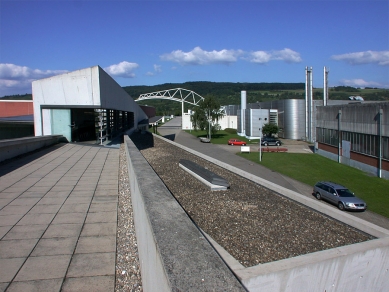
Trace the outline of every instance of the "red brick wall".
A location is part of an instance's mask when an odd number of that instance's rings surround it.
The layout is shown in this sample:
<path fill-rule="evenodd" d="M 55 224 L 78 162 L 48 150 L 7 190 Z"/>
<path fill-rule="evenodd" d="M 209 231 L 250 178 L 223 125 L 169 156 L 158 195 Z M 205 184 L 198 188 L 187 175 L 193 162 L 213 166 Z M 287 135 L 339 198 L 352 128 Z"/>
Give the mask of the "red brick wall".
<path fill-rule="evenodd" d="M 369 156 L 363 154 L 350 151 L 350 159 L 378 168 L 379 161 L 378 158 L 373 157 Z M 328 145 L 326 144 L 318 143 L 318 148 L 324 151 L 326 151 L 334 154 L 338 154 L 338 148 L 333 146 Z M 388 171 L 389 171 L 389 161 L 383 160 L 382 161 L 382 169 Z"/>
<path fill-rule="evenodd" d="M 326 144 L 318 143 L 318 148 L 325 151 L 335 154 L 338 154 L 338 148 L 333 146 L 328 145 Z"/>
<path fill-rule="evenodd" d="M 351 152 L 350 153 L 350 158 L 353 160 L 355 160 L 374 167 L 379 167 L 379 162 L 378 158 L 373 157 L 364 155 L 359 153 Z M 383 160 L 382 161 L 382 169 L 388 171 L 389 171 L 389 161 Z"/>
<path fill-rule="evenodd" d="M 22 102 L 16 101 L 0 101 L 0 117 L 9 117 L 20 116 L 33 115 L 33 102 L 31 101 L 20 101 Z"/>

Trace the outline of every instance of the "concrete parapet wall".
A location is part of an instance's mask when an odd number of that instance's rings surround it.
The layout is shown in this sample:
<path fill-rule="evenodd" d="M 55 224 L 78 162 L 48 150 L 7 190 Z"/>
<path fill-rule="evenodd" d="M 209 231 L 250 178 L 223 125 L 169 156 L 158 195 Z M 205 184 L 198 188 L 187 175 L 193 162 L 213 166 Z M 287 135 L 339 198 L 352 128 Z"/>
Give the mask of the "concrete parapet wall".
<path fill-rule="evenodd" d="M 0 161 L 3 161 L 38 149 L 44 147 L 59 143 L 63 136 L 61 135 L 49 135 L 45 136 L 40 136 L 20 138 L 5 140 L 0 140 Z"/>
<path fill-rule="evenodd" d="M 255 266 L 237 271 L 237 273 L 246 287 L 250 291 L 325 291 L 329 292 L 344 291 L 387 291 L 389 283 L 389 238 L 378 239 L 356 244 L 300 256 L 275 262 Z"/>
<path fill-rule="evenodd" d="M 141 270 L 143 291 L 244 291 L 246 290 L 198 228 L 188 216 L 150 166 L 129 137 L 125 136 L 124 140 L 127 158 L 131 194 Z"/>
<path fill-rule="evenodd" d="M 285 188 L 203 154 L 159 136 L 154 136 L 233 172 L 257 183 L 295 201 L 364 232 L 377 237 L 377 239 L 355 244 L 299 256 L 274 262 L 259 265 L 247 268 L 240 266 L 228 255 L 223 257 L 244 285 L 250 291 L 360 291 L 386 291 L 389 286 L 389 230 L 385 229 L 320 202 L 316 200 Z M 218 250 L 221 255 L 225 254 L 225 250 Z"/>

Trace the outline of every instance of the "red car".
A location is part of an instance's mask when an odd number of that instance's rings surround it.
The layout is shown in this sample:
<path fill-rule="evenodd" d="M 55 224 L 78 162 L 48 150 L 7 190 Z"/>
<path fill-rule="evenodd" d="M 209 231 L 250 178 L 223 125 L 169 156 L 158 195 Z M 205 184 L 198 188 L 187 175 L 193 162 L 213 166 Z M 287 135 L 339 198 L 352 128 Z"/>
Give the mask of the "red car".
<path fill-rule="evenodd" d="M 243 141 L 236 139 L 229 139 L 228 141 L 228 145 L 234 145 L 245 146 L 247 143 Z"/>

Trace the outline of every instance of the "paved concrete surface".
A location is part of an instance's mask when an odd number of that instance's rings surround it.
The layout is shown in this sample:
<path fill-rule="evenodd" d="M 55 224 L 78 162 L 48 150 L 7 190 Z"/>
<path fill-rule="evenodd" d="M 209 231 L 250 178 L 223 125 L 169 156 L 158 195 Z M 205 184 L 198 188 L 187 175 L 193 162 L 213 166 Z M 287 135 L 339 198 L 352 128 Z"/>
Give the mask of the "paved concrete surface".
<path fill-rule="evenodd" d="M 163 136 L 175 142 L 199 152 L 205 154 L 223 162 L 234 166 L 262 178 L 299 193 L 308 197 L 312 197 L 312 191 L 313 187 L 302 183 L 281 174 L 268 169 L 259 164 L 247 160 L 235 154 L 241 151 L 239 146 L 219 145 L 208 143 L 202 143 L 194 136 L 181 130 L 181 117 L 176 117 L 158 128 L 158 132 Z M 347 212 L 357 217 L 368 221 L 384 228 L 389 229 L 389 219 L 380 215 L 369 211 L 363 212 Z M 310 145 L 302 141 L 284 140 L 285 144 L 282 146 L 288 148 L 288 152 L 299 153 L 312 153 Z M 259 147 L 251 145 L 251 150 L 257 152 Z M 323 204 L 327 204 L 335 208 L 337 207 L 321 201 Z M 265 158 L 266 152 L 263 157 Z"/>
<path fill-rule="evenodd" d="M 114 291 L 115 281 L 117 211 L 118 191 L 119 149 L 81 144 L 61 144 L 0 165 L 0 291 Z"/>

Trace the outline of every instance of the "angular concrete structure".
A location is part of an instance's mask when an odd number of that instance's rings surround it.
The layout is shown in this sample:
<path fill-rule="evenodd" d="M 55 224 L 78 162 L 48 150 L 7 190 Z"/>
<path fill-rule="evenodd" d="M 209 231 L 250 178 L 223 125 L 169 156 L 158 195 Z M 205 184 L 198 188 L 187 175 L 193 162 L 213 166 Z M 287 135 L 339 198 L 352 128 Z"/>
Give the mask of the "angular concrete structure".
<path fill-rule="evenodd" d="M 104 136 L 112 136 L 126 130 L 133 130 L 138 128 L 139 123 L 148 119 L 145 113 L 123 89 L 120 85 L 115 82 L 102 68 L 98 66 L 87 68 L 35 81 L 32 84 L 32 88 L 34 107 L 34 124 L 36 136 L 46 135 L 61 134 L 69 141 L 76 141 L 84 139 L 96 139 L 99 125 L 104 127 Z M 103 117 L 98 120 L 95 118 L 103 112 Z"/>

